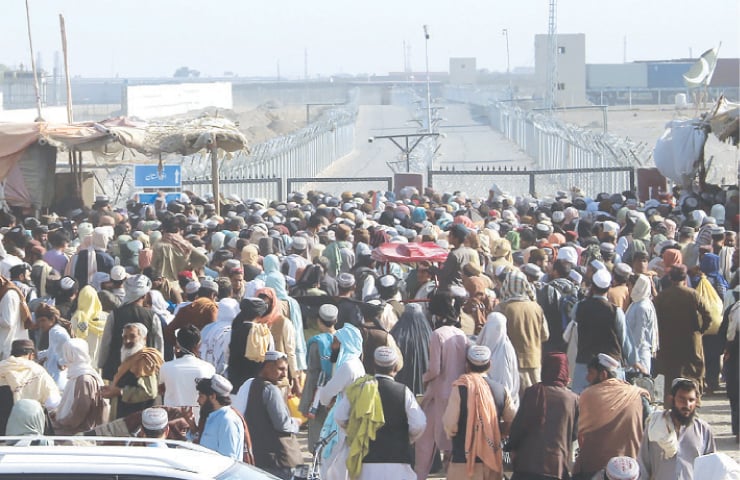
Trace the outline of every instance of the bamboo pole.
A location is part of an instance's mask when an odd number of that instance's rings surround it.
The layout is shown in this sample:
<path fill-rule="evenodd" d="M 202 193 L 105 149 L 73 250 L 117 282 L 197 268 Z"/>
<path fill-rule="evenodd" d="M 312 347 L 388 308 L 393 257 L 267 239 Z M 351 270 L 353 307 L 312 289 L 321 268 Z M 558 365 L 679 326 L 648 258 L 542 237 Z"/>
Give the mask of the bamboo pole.
<path fill-rule="evenodd" d="M 71 82 L 68 59 L 68 53 L 65 21 L 62 14 L 59 15 L 63 53 L 66 87 L 67 111 L 67 119 L 70 124 L 73 122 L 72 97 L 71 92 Z"/>
<path fill-rule="evenodd" d="M 218 148 L 214 137 L 210 141 L 211 170 L 212 182 L 212 187 L 216 214 L 220 216 L 220 199 L 219 190 L 220 188 L 219 181 Z"/>
<path fill-rule="evenodd" d="M 39 122 L 43 121 L 41 110 L 41 101 L 40 90 L 37 73 L 32 40 L 30 17 L 29 0 L 25 1 L 26 8 L 27 24 L 27 28 L 31 60 L 32 74 L 33 74 L 35 93 L 36 99 L 37 117 L 35 121 Z"/>

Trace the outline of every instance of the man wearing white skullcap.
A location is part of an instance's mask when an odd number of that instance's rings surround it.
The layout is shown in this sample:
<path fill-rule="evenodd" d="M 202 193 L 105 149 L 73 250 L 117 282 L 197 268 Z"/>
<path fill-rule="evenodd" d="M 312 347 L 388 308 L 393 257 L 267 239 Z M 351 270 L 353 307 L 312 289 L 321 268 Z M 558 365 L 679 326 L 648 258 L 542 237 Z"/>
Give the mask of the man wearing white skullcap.
<path fill-rule="evenodd" d="M 245 444 L 245 424 L 240 412 L 232 408 L 230 394 L 233 388 L 232 384 L 221 375 L 216 374 L 209 378 L 202 378 L 197 381 L 196 388 L 198 394 L 197 401 L 200 407 L 200 412 L 198 424 L 204 424 L 203 429 L 200 433 L 199 440 L 200 445 L 215 451 L 223 455 L 240 461 L 243 459 Z M 191 417 L 191 431 L 197 431 L 195 419 Z"/>
<path fill-rule="evenodd" d="M 390 332 L 396 324 L 403 313 L 405 307 L 401 302 L 401 296 L 398 287 L 398 280 L 392 273 L 379 278 L 377 287 L 380 298 L 384 303 L 384 308 L 378 319 L 380 326 L 388 332 Z"/>
<path fill-rule="evenodd" d="M 453 387 L 442 420 L 446 434 L 452 441 L 452 450 L 446 478 L 453 480 L 475 478 L 502 478 L 503 469 L 500 445 L 502 434 L 507 434 L 513 417 L 513 411 L 509 408 L 502 408 L 506 405 L 505 389 L 487 379 L 486 373 L 490 367 L 491 351 L 486 345 L 472 345 L 467 349 L 465 373 L 453 382 Z M 503 426 L 499 426 L 499 419 L 503 419 Z"/>
<path fill-rule="evenodd" d="M 299 425 L 292 417 L 283 396 L 277 384 L 287 379 L 288 371 L 288 363 L 286 354 L 280 351 L 270 350 L 265 353 L 265 359 L 257 377 L 248 380 L 240 387 L 234 402 L 234 409 L 243 413 L 250 430 L 250 435 L 260 440 L 253 444 L 255 465 L 260 468 L 280 478 L 289 479 L 293 468 L 302 462 L 302 456 L 296 436 Z"/>
<path fill-rule="evenodd" d="M 640 471 L 638 463 L 636 459 L 626 456 L 618 456 L 610 459 L 604 471 L 604 480 L 637 480 L 640 476 Z"/>
<path fill-rule="evenodd" d="M 571 267 L 577 266 L 579 264 L 578 259 L 578 254 L 574 247 L 566 246 L 559 249 L 557 256 L 557 260 L 563 260 L 570 263 Z"/>
<path fill-rule="evenodd" d="M 394 380 L 400 364 L 400 353 L 396 347 L 382 346 L 375 349 L 373 353 L 375 368 L 375 376 L 364 376 L 365 382 L 356 382 L 348 388 L 346 394 L 338 401 L 334 415 L 337 424 L 346 432 L 351 451 L 358 450 L 363 454 L 357 456 L 355 462 L 348 464 L 349 475 L 353 478 L 364 480 L 383 478 L 404 479 L 415 479 L 416 475 L 410 465 L 412 456 L 412 445 L 423 432 L 426 427 L 426 417 L 417 402 L 412 392 L 404 385 Z M 362 436 L 352 435 L 363 425 L 368 425 L 368 432 L 375 432 L 375 439 L 369 441 Z M 369 412 L 363 408 L 361 412 L 354 411 L 359 403 L 382 407 Z M 381 414 L 385 423 L 378 423 Z"/>
<path fill-rule="evenodd" d="M 280 270 L 285 275 L 291 278 L 296 278 L 297 274 L 302 271 L 311 263 L 307 258 L 308 242 L 306 237 L 300 236 L 294 236 L 290 254 L 286 256 L 282 262 Z"/>
<path fill-rule="evenodd" d="M 579 400 L 578 437 L 580 449 L 574 468 L 574 474 L 581 474 L 583 478 L 589 478 L 605 467 L 611 458 L 620 455 L 637 457 L 643 432 L 643 423 L 650 410 L 649 393 L 643 389 L 629 384 L 616 378 L 621 363 L 610 355 L 600 353 L 588 363 L 588 380 L 591 385 L 581 393 Z"/>
<path fill-rule="evenodd" d="M 141 417 L 142 427 L 142 432 L 146 438 L 151 438 L 166 439 L 169 432 L 168 423 L 168 415 L 165 409 L 158 407 L 151 407 L 142 411 Z"/>
<path fill-rule="evenodd" d="M 329 409 L 319 403 L 318 389 L 331 379 L 333 371 L 333 365 L 331 361 L 331 346 L 335 332 L 335 327 L 337 323 L 338 308 L 331 304 L 324 304 L 319 309 L 319 316 L 317 325 L 320 332 L 312 337 L 307 342 L 307 364 L 306 379 L 304 383 L 299 409 L 304 416 L 308 417 L 308 449 L 313 453 L 317 442 L 320 438 L 320 432 Z"/>
<path fill-rule="evenodd" d="M 580 393 L 589 385 L 586 379 L 588 362 L 599 353 L 606 353 L 616 359 L 620 365 L 618 376 L 623 379 L 622 364 L 639 370 L 643 367 L 638 365 L 636 353 L 630 342 L 626 333 L 625 315 L 622 309 L 608 301 L 607 294 L 611 285 L 611 274 L 605 269 L 600 269 L 595 271 L 591 280 L 591 295 L 577 303 L 572 314 L 577 326 L 578 339 L 572 387 L 574 392 Z"/>

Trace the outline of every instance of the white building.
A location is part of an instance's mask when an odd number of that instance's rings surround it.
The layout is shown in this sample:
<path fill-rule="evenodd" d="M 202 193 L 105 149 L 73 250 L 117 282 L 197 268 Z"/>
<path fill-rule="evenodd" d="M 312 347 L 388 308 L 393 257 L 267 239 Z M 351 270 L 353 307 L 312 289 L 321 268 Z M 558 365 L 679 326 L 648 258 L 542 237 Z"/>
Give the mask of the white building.
<path fill-rule="evenodd" d="M 556 38 L 557 48 L 557 73 L 555 103 L 558 106 L 566 106 L 583 105 L 586 101 L 586 75 L 585 52 L 585 34 L 558 34 Z M 549 65 L 549 45 L 548 34 L 537 34 L 535 38 L 535 74 L 537 83 L 541 88 L 540 93 L 544 99 L 548 90 L 547 81 Z"/>
<path fill-rule="evenodd" d="M 476 57 L 464 58 L 453 58 L 455 57 L 449 59 L 449 67 L 450 75 L 449 82 L 452 84 L 475 84 L 477 80 Z"/>

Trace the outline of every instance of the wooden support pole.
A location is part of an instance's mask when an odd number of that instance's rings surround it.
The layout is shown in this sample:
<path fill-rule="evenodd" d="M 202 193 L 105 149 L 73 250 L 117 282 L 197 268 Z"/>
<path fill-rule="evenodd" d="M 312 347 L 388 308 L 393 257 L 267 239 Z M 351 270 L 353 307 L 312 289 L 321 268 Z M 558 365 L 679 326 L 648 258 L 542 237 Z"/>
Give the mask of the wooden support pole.
<path fill-rule="evenodd" d="M 72 95 L 71 94 L 71 81 L 69 68 L 67 43 L 65 23 L 64 17 L 61 13 L 59 16 L 62 42 L 63 56 L 65 74 L 67 107 L 67 119 L 70 124 L 73 122 Z"/>
<path fill-rule="evenodd" d="M 212 193 L 214 198 L 214 202 L 216 214 L 220 216 L 220 198 L 219 191 L 220 189 L 219 180 L 218 148 L 214 137 L 210 141 L 209 148 L 211 160 Z"/>
<path fill-rule="evenodd" d="M 42 117 L 41 108 L 41 99 L 40 90 L 34 54 L 32 39 L 30 17 L 30 9 L 28 0 L 25 1 L 27 18 L 27 28 L 30 52 L 32 72 L 33 76 L 35 93 L 36 99 L 37 117 L 35 121 L 40 122 L 44 121 Z"/>

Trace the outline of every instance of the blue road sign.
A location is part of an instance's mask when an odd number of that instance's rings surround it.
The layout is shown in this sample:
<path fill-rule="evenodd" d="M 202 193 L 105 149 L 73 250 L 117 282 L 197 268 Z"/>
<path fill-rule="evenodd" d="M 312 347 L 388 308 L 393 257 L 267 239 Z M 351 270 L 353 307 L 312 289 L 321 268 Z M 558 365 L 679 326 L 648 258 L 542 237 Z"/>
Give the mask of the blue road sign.
<path fill-rule="evenodd" d="M 157 193 L 138 193 L 139 202 L 143 204 L 154 204 L 157 197 Z M 181 193 L 167 193 L 166 196 L 166 202 L 168 203 L 172 201 L 180 201 L 181 197 Z"/>
<path fill-rule="evenodd" d="M 134 165 L 134 184 L 135 188 L 181 188 L 182 183 L 181 170 L 181 165 L 164 165 L 160 173 L 157 165 Z"/>

